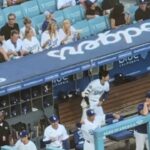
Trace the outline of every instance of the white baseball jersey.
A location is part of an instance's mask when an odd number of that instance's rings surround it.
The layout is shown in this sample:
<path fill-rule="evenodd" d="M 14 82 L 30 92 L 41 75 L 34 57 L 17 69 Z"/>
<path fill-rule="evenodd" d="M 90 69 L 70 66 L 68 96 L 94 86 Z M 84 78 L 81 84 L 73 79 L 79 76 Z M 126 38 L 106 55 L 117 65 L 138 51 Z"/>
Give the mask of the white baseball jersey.
<path fill-rule="evenodd" d="M 31 40 L 25 38 L 23 41 L 23 49 L 28 51 L 29 52 L 33 53 L 37 53 L 41 51 L 42 51 L 42 49 L 38 40 L 34 35 L 31 39 Z"/>
<path fill-rule="evenodd" d="M 20 38 L 23 39 L 24 39 L 25 35 L 25 33 L 26 27 L 24 25 L 20 30 Z M 34 28 L 32 26 L 31 28 L 34 34 L 34 36 L 36 36 L 36 32 Z"/>
<path fill-rule="evenodd" d="M 48 45 L 46 45 L 45 49 L 54 48 L 60 45 L 60 38 L 58 33 L 56 30 L 56 36 L 53 35 L 51 38 L 48 30 L 47 30 L 43 32 L 41 36 L 41 46 L 42 48 L 44 44 L 48 41 L 49 41 Z"/>
<path fill-rule="evenodd" d="M 15 145 L 16 146 L 14 146 L 16 150 L 37 150 L 36 146 L 35 145 L 32 141 L 30 141 L 26 144 L 22 143 L 21 140 L 18 140 Z"/>
<path fill-rule="evenodd" d="M 84 120 L 84 124 L 82 124 L 81 130 L 84 138 L 85 140 L 91 143 L 94 143 L 94 138 L 93 134 L 95 129 L 99 127 L 101 127 L 101 122 L 100 118 L 96 116 L 94 121 L 92 122 L 91 122 L 87 119 Z"/>
<path fill-rule="evenodd" d="M 6 46 L 5 44 L 7 51 L 13 51 L 17 52 L 22 50 L 23 48 L 23 43 L 21 39 L 18 39 L 16 43 L 17 44 L 13 44 L 11 40 L 10 39 L 6 41 Z"/>
<path fill-rule="evenodd" d="M 74 0 L 57 0 L 57 9 L 61 9 L 61 8 L 65 7 L 69 6 L 67 7 L 71 6 L 75 6 L 76 5 L 76 1 Z"/>
<path fill-rule="evenodd" d="M 44 141 L 55 140 L 49 144 L 46 145 L 46 148 L 55 147 L 62 148 L 62 141 L 67 139 L 69 137 L 65 128 L 63 125 L 59 124 L 57 129 L 54 129 L 51 125 L 46 128 L 44 132 L 44 137 L 43 141 Z"/>
<path fill-rule="evenodd" d="M 101 97 L 104 93 L 104 92 L 108 92 L 109 90 L 109 83 L 108 81 L 104 83 L 104 84 L 103 86 L 100 82 L 100 79 L 95 79 L 97 80 L 94 80 L 91 82 L 89 84 L 82 93 L 82 95 L 83 97 L 88 96 L 89 100 L 90 107 L 93 108 L 98 105 L 99 101 Z"/>

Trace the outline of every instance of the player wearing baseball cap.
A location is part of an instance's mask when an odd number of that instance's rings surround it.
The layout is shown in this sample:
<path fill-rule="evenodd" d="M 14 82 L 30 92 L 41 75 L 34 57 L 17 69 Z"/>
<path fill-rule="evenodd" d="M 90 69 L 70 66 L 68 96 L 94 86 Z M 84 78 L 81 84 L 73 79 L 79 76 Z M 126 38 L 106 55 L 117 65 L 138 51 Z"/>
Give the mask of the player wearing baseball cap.
<path fill-rule="evenodd" d="M 101 126 L 99 119 L 97 118 L 95 113 L 93 109 L 89 109 L 86 111 L 87 117 L 87 119 L 85 119 L 83 125 L 82 123 L 81 129 L 83 136 L 83 137 L 85 140 L 83 148 L 83 150 L 95 150 L 94 141 L 94 134 L 93 136 L 94 131 L 96 128 Z"/>
<path fill-rule="evenodd" d="M 134 137 L 135 135 L 136 145 L 136 150 L 144 150 L 144 147 L 146 143 L 146 146 L 147 150 L 149 150 L 149 148 L 150 150 L 148 141 L 147 128 L 147 124 L 143 124 L 143 125 L 138 126 L 135 128 Z M 141 104 L 139 104 L 137 110 L 138 108 L 138 114 L 141 115 L 148 115 L 148 114 L 150 111 L 150 90 L 146 95 L 145 102 Z"/>
<path fill-rule="evenodd" d="M 35 145 L 30 139 L 29 141 L 28 132 L 26 130 L 22 130 L 24 131 L 20 132 L 19 137 L 20 135 L 20 139 L 16 142 L 15 147 L 16 150 L 37 150 L 36 146 Z"/>
<path fill-rule="evenodd" d="M 103 108 L 101 106 L 102 102 L 108 98 L 109 86 L 109 75 L 108 71 L 102 71 L 99 75 L 99 79 L 96 79 L 89 83 L 89 84 L 82 93 L 82 97 L 85 99 L 88 99 L 89 103 L 89 107 L 95 111 L 96 115 L 98 115 L 102 117 L 103 114 L 104 116 Z M 86 117 L 82 117 L 82 120 L 86 119 L 84 118 Z M 85 114 L 82 115 L 85 116 Z M 84 114 L 84 111 L 83 112 Z"/>
<path fill-rule="evenodd" d="M 57 116 L 53 114 L 54 115 L 50 116 L 49 120 L 50 120 L 51 125 L 50 125 L 47 127 L 46 128 L 44 132 L 44 137 L 43 141 L 46 145 L 46 148 L 57 148 L 61 150 L 62 148 L 67 149 L 68 149 L 68 144 L 67 146 L 65 145 L 64 147 L 64 142 L 66 145 L 66 142 L 69 137 L 65 128 L 63 125 L 59 124 L 59 121 Z"/>

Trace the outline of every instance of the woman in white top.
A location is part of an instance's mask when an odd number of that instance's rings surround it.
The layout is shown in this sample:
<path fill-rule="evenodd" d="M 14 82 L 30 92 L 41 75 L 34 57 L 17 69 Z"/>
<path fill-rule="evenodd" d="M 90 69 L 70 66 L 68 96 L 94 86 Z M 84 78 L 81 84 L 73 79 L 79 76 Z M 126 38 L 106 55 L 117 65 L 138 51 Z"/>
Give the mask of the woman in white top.
<path fill-rule="evenodd" d="M 23 45 L 24 49 L 25 49 L 30 53 L 37 53 L 41 51 L 42 51 L 42 49 L 38 40 L 34 35 L 34 33 L 32 29 L 33 28 L 26 28 L 25 33 L 25 37 L 23 41 Z"/>
<path fill-rule="evenodd" d="M 32 26 L 32 22 L 30 18 L 26 17 L 24 19 L 24 27 L 21 28 L 20 33 L 20 38 L 23 39 L 24 39 L 25 35 L 25 32 L 26 28 L 32 28 L 34 35 L 35 36 L 36 36 L 36 32 L 34 28 Z"/>
<path fill-rule="evenodd" d="M 42 33 L 41 40 L 41 47 L 44 49 L 54 48 L 60 45 L 60 38 L 57 30 L 57 26 L 55 22 L 51 22 L 53 23 L 49 24 L 48 29 Z"/>
<path fill-rule="evenodd" d="M 78 39 L 79 39 L 79 34 L 75 28 L 71 26 L 71 24 L 69 20 L 67 19 L 65 20 L 64 20 L 62 29 L 59 30 L 59 34 L 61 42 L 61 44 L 65 45 L 66 44 L 70 43 Z"/>

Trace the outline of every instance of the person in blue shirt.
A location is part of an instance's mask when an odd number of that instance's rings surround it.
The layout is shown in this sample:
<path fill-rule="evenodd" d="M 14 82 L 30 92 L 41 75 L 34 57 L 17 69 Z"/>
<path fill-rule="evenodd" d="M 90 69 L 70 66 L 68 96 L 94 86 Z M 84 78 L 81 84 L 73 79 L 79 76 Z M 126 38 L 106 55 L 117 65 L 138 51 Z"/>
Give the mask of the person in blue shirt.
<path fill-rule="evenodd" d="M 77 129 L 75 130 L 73 134 L 75 145 L 75 149 L 78 150 L 83 150 L 84 139 L 83 136 L 81 129 L 81 123 L 77 123 L 76 125 Z"/>
<path fill-rule="evenodd" d="M 136 150 L 144 150 L 144 146 L 146 145 L 147 150 L 150 150 L 148 142 L 147 128 L 147 124 L 142 124 L 144 125 L 137 126 L 135 129 L 134 133 L 136 144 Z M 150 90 L 146 95 L 145 102 L 141 104 L 139 104 L 137 110 L 138 108 L 138 114 L 140 115 L 144 115 L 144 116 L 149 114 L 150 110 Z"/>

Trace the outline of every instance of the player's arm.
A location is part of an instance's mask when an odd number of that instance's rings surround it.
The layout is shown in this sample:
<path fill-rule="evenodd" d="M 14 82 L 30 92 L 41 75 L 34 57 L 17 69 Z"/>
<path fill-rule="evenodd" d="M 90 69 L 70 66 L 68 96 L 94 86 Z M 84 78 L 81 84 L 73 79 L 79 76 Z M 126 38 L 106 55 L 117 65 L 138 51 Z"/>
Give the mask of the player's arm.
<path fill-rule="evenodd" d="M 110 88 L 109 82 L 107 82 L 105 87 L 105 91 L 104 91 L 103 95 L 102 95 L 100 100 L 103 101 L 108 100 L 108 99 Z"/>
<path fill-rule="evenodd" d="M 148 107 L 148 103 L 146 101 L 144 104 L 140 104 L 138 107 L 138 110 L 139 114 L 143 115 L 147 115 L 149 112 Z"/>
<path fill-rule="evenodd" d="M 93 91 L 93 87 L 92 83 L 89 83 L 89 84 L 82 93 L 82 97 L 85 98 L 85 97 L 89 97 L 89 94 Z"/>

